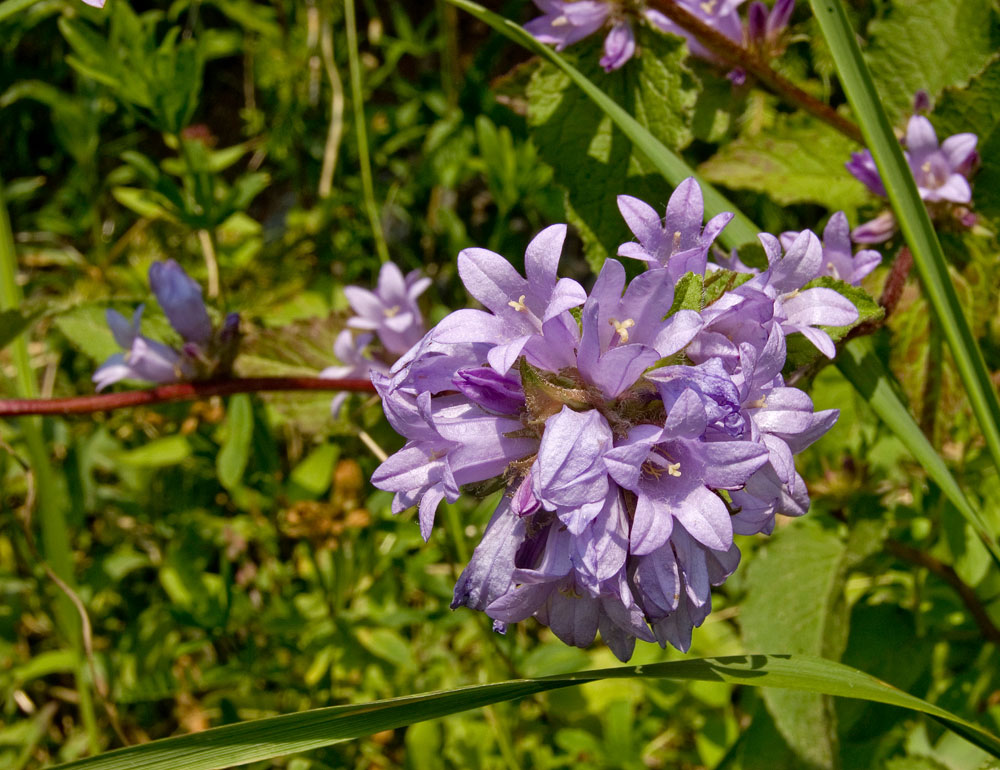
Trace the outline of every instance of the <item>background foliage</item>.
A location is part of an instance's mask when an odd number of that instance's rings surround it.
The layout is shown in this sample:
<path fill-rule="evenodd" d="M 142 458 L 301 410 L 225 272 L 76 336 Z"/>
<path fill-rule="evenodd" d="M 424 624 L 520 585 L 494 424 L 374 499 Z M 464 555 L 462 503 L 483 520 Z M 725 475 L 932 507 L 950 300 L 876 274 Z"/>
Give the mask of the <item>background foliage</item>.
<path fill-rule="evenodd" d="M 0 315 L 0 396 L 15 395 L 11 340 L 29 324 L 29 363 L 44 396 L 88 392 L 93 368 L 116 348 L 103 318 L 107 306 L 126 311 L 148 298 L 145 274 L 151 261 L 170 255 L 207 285 L 218 262 L 218 309 L 243 313 L 248 343 L 237 369 L 244 374 L 313 374 L 333 363 L 332 342 L 345 317 L 344 284 L 371 285 L 379 267 L 377 239 L 369 220 L 353 108 L 362 107 L 379 227 L 393 261 L 434 278 L 426 313 L 432 321 L 467 302 L 455 276 L 454 255 L 466 245 L 486 245 L 518 262 L 530 235 L 549 222 L 570 221 L 578 232 L 563 269 L 582 280 L 624 239 L 612 196 L 630 193 L 663 207 L 671 188 L 562 73 L 518 50 L 483 24 L 440 3 L 360 2 L 360 49 L 351 50 L 340 2 L 218 0 L 161 5 L 113 1 L 101 12 L 71 0 L 42 0 L 0 20 L 0 168 L 16 234 L 24 312 Z M 376 400 L 353 397 L 339 420 L 330 418 L 328 395 L 232 398 L 43 423 L 54 476 L 43 491 L 66 518 L 72 580 L 93 624 L 93 667 L 83 653 L 74 609 L 47 575 L 29 536 L 30 478 L 12 453 L 0 452 L 0 709 L 0 767 L 37 767 L 121 745 L 269 715 L 522 676 L 540 676 L 613 664 L 607 649 L 568 649 L 532 622 L 495 636 L 484 617 L 448 609 L 452 585 L 496 501 L 461 501 L 424 545 L 411 512 L 392 518 L 388 497 L 366 484 L 376 460 L 359 432 L 391 452 L 399 445 Z M 716 599 L 716 611 L 694 636 L 693 655 L 796 652 L 841 660 L 991 729 L 1000 730 L 999 641 L 973 617 L 955 584 L 967 585 L 994 626 L 1000 623 L 1000 574 L 971 528 L 835 368 L 817 372 L 811 390 L 817 408 L 841 408 L 840 424 L 802 459 L 814 503 L 808 519 L 782 525 L 770 540 L 744 540 L 745 562 Z M 934 723 L 886 706 L 810 694 L 662 680 L 609 680 L 390 731 L 257 767 L 460 768 L 680 767 L 952 769 L 987 767 L 987 755 Z M 758 89 L 733 89 L 720 70 L 688 58 L 680 40 L 649 37 L 638 60 L 610 76 L 598 70 L 595 43 L 574 46 L 567 58 L 772 233 L 815 225 L 839 207 L 856 223 L 881 206 L 842 167 L 855 144 Z M 950 272 L 992 372 L 1000 368 L 999 282 L 1000 72 L 996 8 L 985 0 L 894 0 L 852 8 L 882 100 L 899 123 L 919 87 L 930 93 L 938 135 L 976 131 L 984 161 L 973 188 L 980 221 L 972 231 L 942 233 Z M 992 534 L 1000 532 L 1000 484 L 919 287 L 913 279 L 874 344 L 924 431 L 979 507 Z M 794 16 L 797 36 L 778 67 L 812 93 L 842 106 L 826 48 L 806 8 Z M 26 454 L 23 425 L 4 421 L 0 436 L 18 455 Z M 634 664 L 679 659 L 680 654 L 640 644 Z M 530 3 L 493 3 L 509 19 L 531 18 Z M 358 62 L 364 104 L 351 99 L 350 57 Z M 168 332 L 152 302 L 144 322 L 151 332 Z M 890 259 L 866 285 L 877 297 Z"/>

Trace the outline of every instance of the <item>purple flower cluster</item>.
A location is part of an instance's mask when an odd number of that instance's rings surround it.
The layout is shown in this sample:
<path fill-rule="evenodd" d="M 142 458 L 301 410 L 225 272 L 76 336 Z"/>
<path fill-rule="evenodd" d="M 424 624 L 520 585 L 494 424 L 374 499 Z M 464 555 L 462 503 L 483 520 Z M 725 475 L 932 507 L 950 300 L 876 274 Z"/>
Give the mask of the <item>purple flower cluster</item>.
<path fill-rule="evenodd" d="M 948 214 L 967 227 L 976 220 L 966 207 L 971 201 L 971 188 L 967 179 L 978 164 L 977 135 L 970 133 L 953 135 L 940 144 L 932 124 L 924 115 L 915 114 L 909 119 L 903 143 L 905 157 L 916 182 L 919 193 L 937 219 Z M 869 150 L 852 154 L 851 160 L 845 164 L 848 171 L 878 196 L 887 197 L 885 187 Z M 887 211 L 855 229 L 851 235 L 858 243 L 879 243 L 888 240 L 896 230 L 896 223 L 892 213 Z"/>
<path fill-rule="evenodd" d="M 619 0 L 533 0 L 544 15 L 527 23 L 524 28 L 541 42 L 554 45 L 558 51 L 608 27 L 601 64 L 608 73 L 621 67 L 637 52 L 634 26 L 643 21 L 656 30 L 685 38 L 692 55 L 712 61 L 717 59 L 692 33 L 677 24 L 659 11 L 647 7 L 643 1 L 623 2 Z M 677 5 L 737 44 L 743 45 L 766 57 L 779 56 L 785 49 L 785 32 L 794 8 L 794 0 L 777 0 L 771 9 L 758 0 L 750 5 L 746 24 L 740 19 L 739 8 L 745 0 L 675 0 Z M 741 82 L 745 75 L 741 70 L 729 73 L 734 82 Z"/>
<path fill-rule="evenodd" d="M 116 341 L 127 352 L 112 355 L 92 376 L 98 391 L 126 378 L 163 384 L 211 377 L 227 372 L 235 358 L 239 337 L 239 314 L 228 314 L 218 329 L 214 329 L 203 300 L 201 287 L 172 259 L 152 264 L 149 273 L 150 286 L 173 329 L 182 337 L 182 345 L 178 348 L 149 338 L 140 333 L 140 324 L 145 305 L 139 305 L 130 320 L 111 308 L 106 311 L 106 318 Z"/>
<path fill-rule="evenodd" d="M 688 179 L 672 195 L 664 223 L 646 203 L 622 196 L 618 205 L 640 241 L 623 245 L 618 254 L 647 261 L 648 269 L 630 282 L 621 263 L 607 259 L 591 290 L 556 274 L 567 227 L 555 225 L 541 231 L 527 247 L 523 277 L 498 253 L 470 248 L 459 254 L 458 270 L 467 289 L 485 309 L 461 309 L 444 318 L 385 373 L 371 373 L 389 422 L 408 442 L 371 477 L 376 487 L 395 493 L 393 512 L 417 506 L 422 535 L 429 537 L 440 501 L 506 489 L 483 537 L 456 585 L 453 604 L 484 611 L 502 633 L 508 624 L 535 617 L 569 645 L 588 646 L 598 633 L 621 660 L 630 658 L 637 638 L 688 649 L 692 631 L 711 612 L 711 586 L 723 583 L 741 558 L 732 536 L 772 531 L 775 514 L 802 515 L 810 501 L 792 458 L 834 425 L 837 410 L 815 412 L 807 394 L 783 382 L 787 333 L 801 332 L 831 356 L 833 343 L 818 326 L 852 324 L 858 317 L 853 305 L 831 289 L 802 287 L 822 271 L 823 248 L 812 232 L 801 232 L 784 252 L 774 236 L 761 235 L 770 267 L 705 308 L 672 310 L 677 275 L 692 272 L 704 279 L 709 248 L 729 218 L 719 216 L 702 228 L 703 202 L 697 183 Z"/>
<path fill-rule="evenodd" d="M 345 295 L 355 315 L 348 319 L 346 328 L 339 333 L 334 344 L 334 352 L 342 365 L 325 368 L 319 377 L 332 378 L 366 378 L 373 372 L 386 373 L 391 363 L 415 344 L 425 333 L 424 323 L 416 300 L 430 285 L 430 280 L 415 269 L 405 276 L 393 262 L 382 265 L 375 292 L 356 286 L 344 287 Z M 334 417 L 338 414 L 348 394 L 343 392 L 335 396 L 331 406 Z M 377 335 L 382 349 L 377 356 L 373 356 L 370 346 Z M 352 330 L 360 330 L 363 334 L 355 335 Z"/>

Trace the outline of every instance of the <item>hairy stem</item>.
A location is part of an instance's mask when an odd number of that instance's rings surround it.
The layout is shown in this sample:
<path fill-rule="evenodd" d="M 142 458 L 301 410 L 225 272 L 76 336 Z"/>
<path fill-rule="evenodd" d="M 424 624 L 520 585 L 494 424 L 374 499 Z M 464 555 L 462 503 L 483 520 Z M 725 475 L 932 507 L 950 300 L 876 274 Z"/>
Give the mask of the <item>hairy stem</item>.
<path fill-rule="evenodd" d="M 950 585 L 957 593 L 985 638 L 995 644 L 1000 644 L 1000 631 L 994 623 L 972 588 L 966 584 L 950 565 L 945 564 L 928 553 L 894 540 L 888 540 L 885 545 L 888 551 L 899 558 L 924 568 Z"/>
<path fill-rule="evenodd" d="M 765 61 L 707 24 L 672 0 L 649 0 L 648 4 L 697 38 L 702 45 L 730 66 L 743 69 L 763 85 L 790 104 L 806 111 L 827 123 L 844 135 L 861 144 L 865 143 L 857 125 L 841 115 L 828 105 L 805 91 L 778 73 Z"/>
<path fill-rule="evenodd" d="M 164 403 L 195 400 L 241 393 L 291 391 L 334 391 L 375 392 L 374 386 L 368 379 L 342 379 L 295 377 L 258 377 L 254 378 L 230 378 L 162 385 L 151 388 L 114 393 L 47 399 L 32 398 L 0 400 L 0 417 L 27 415 L 60 415 L 83 414 Z"/>

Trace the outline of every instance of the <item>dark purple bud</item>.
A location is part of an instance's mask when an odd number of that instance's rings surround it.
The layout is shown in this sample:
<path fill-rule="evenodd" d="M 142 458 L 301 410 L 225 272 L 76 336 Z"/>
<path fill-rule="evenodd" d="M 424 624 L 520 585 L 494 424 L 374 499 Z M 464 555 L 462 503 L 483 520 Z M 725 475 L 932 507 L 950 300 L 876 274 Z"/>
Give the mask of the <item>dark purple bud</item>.
<path fill-rule="evenodd" d="M 776 0 L 774 5 L 767 20 L 767 38 L 772 39 L 787 27 L 795 7 L 795 0 Z"/>
<path fill-rule="evenodd" d="M 212 326 L 203 300 L 201 287 L 189 277 L 176 261 L 170 259 L 164 262 L 156 262 L 150 267 L 149 274 L 150 285 L 171 325 L 187 342 L 206 343 L 212 335 Z"/>
<path fill-rule="evenodd" d="M 931 103 L 929 95 L 926 91 L 921 89 L 916 92 L 913 103 L 913 112 L 916 114 L 920 114 L 928 112 L 931 110 Z"/>
<path fill-rule="evenodd" d="M 959 164 L 954 170 L 958 173 L 968 178 L 978 169 L 981 163 L 981 156 L 978 150 L 973 150 L 962 163 Z"/>
<path fill-rule="evenodd" d="M 741 68 L 736 68 L 729 71 L 726 76 L 731 82 L 735 86 L 739 87 L 745 84 L 747 79 L 747 74 L 745 70 Z"/>
<path fill-rule="evenodd" d="M 955 216 L 958 221 L 963 227 L 970 228 L 974 227 L 978 220 L 977 215 L 966 207 L 957 207 L 955 211 Z"/>
<path fill-rule="evenodd" d="M 748 11 L 747 30 L 747 37 L 751 45 L 759 44 L 764 41 L 767 33 L 768 9 L 764 3 L 759 0 L 755 0 L 750 6 Z"/>
<path fill-rule="evenodd" d="M 499 414 L 516 414 L 523 410 L 525 403 L 525 397 L 519 381 L 511 375 L 502 375 L 489 368 L 466 369 L 456 372 L 452 382 L 462 394 L 487 411 Z"/>

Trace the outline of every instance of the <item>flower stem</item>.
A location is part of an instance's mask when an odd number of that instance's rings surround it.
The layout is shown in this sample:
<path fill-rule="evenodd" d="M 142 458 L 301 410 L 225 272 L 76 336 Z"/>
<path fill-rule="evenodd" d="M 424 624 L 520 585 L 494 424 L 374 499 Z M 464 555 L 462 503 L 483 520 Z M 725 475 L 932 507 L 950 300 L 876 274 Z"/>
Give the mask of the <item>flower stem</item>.
<path fill-rule="evenodd" d="M 700 43 L 730 66 L 740 68 L 748 72 L 757 80 L 791 105 L 799 107 L 827 123 L 849 138 L 859 143 L 864 144 L 861 132 L 857 125 L 841 115 L 828 105 L 805 91 L 775 71 L 768 63 L 707 24 L 672 0 L 649 0 L 648 4 L 697 38 Z"/>
<path fill-rule="evenodd" d="M 83 414 L 164 403 L 195 400 L 241 393 L 287 391 L 334 391 L 375 392 L 374 385 L 367 379 L 340 379 L 297 377 L 258 377 L 254 378 L 231 378 L 162 385 L 151 388 L 112 393 L 48 399 L 30 398 L 0 400 L 0 417 L 31 415 L 60 415 Z"/>
<path fill-rule="evenodd" d="M 347 36 L 352 105 L 356 130 L 362 188 L 366 209 L 379 258 L 384 263 L 389 261 L 389 254 L 382 230 L 378 207 L 375 199 L 368 142 L 364 103 L 354 0 L 345 0 L 345 20 Z"/>

